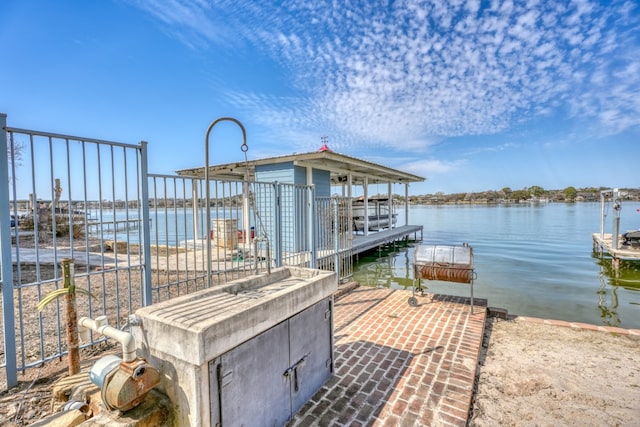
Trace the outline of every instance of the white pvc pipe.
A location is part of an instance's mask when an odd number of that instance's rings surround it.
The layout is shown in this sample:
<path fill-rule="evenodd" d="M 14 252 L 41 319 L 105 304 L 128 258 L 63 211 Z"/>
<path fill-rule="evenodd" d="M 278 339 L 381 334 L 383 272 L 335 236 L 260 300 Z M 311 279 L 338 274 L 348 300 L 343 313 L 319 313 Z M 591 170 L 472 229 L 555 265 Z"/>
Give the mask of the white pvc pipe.
<path fill-rule="evenodd" d="M 122 357 L 124 362 L 133 362 L 136 358 L 136 354 L 135 341 L 132 335 L 128 332 L 123 331 L 102 322 L 102 320 L 106 320 L 106 317 L 101 316 L 95 320 L 87 317 L 81 317 L 78 322 L 79 325 L 92 330 L 103 335 L 116 340 L 121 344 L 123 353 Z"/>

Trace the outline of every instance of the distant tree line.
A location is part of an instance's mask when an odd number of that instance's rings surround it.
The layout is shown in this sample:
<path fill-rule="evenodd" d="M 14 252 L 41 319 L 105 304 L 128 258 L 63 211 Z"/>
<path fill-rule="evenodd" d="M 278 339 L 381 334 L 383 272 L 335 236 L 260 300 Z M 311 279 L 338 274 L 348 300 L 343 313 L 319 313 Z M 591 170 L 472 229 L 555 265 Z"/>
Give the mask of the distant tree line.
<path fill-rule="evenodd" d="M 610 189 L 606 187 L 596 188 L 591 187 L 577 189 L 571 186 L 558 190 L 546 190 L 539 186 L 533 186 L 518 190 L 513 190 L 509 187 L 505 187 L 500 190 L 490 190 L 479 192 L 456 193 L 448 194 L 441 192 L 433 194 L 415 195 L 409 196 L 409 204 L 473 204 L 516 203 L 536 201 L 553 202 L 593 202 L 600 201 L 601 191 Z M 139 200 L 101 200 L 103 201 L 76 201 L 72 202 L 73 209 L 136 209 L 140 207 Z M 193 208 L 193 198 L 151 198 L 148 205 L 152 208 Z M 210 207 L 232 206 L 241 207 L 243 202 L 243 194 L 236 194 L 210 200 Z M 620 188 L 625 200 L 640 200 L 640 188 Z M 27 209 L 29 205 L 29 200 L 16 200 L 19 209 Z M 404 195 L 394 194 L 393 198 L 397 202 L 404 202 Z M 207 206 L 205 200 L 201 198 L 196 202 L 199 207 Z M 368 196 L 374 198 L 379 197 L 386 198 L 387 194 L 377 194 Z"/>
<path fill-rule="evenodd" d="M 610 189 L 607 187 L 599 187 L 577 188 L 570 186 L 563 189 L 547 190 L 540 186 L 533 186 L 514 191 L 509 187 L 505 187 L 500 190 L 490 190 L 479 192 L 456 193 L 448 194 L 441 192 L 429 194 L 409 196 L 409 203 L 414 204 L 448 204 L 483 203 L 487 204 L 496 203 L 516 203 L 536 201 L 547 202 L 591 202 L 600 201 L 601 191 Z M 621 188 L 620 190 L 626 200 L 640 200 L 640 188 Z M 404 201 L 404 196 L 394 195 L 394 199 Z"/>

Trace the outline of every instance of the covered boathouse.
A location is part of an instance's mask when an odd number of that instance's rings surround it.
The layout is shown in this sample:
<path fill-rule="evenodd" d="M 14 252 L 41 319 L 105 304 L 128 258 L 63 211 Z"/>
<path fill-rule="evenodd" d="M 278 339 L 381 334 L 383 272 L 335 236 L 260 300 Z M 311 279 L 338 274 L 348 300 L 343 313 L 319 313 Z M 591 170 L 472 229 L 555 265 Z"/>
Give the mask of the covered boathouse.
<path fill-rule="evenodd" d="M 334 210 L 338 219 L 341 234 L 338 251 L 343 259 L 404 239 L 422 240 L 423 225 L 409 225 L 409 206 L 408 202 L 409 186 L 411 182 L 423 182 L 425 178 L 382 165 L 366 161 L 332 151 L 324 144 L 319 151 L 213 165 L 209 166 L 208 176 L 219 180 L 290 184 L 302 186 L 312 186 L 316 208 L 314 213 L 294 212 L 289 214 L 300 222 L 306 221 L 326 224 L 325 229 L 336 228 L 336 218 L 331 219 Z M 204 166 L 176 171 L 180 176 L 205 177 Z M 404 185 L 404 202 L 394 201 L 393 184 Z M 381 201 L 387 205 L 388 222 L 379 221 Z M 378 191 L 374 198 L 370 196 L 372 185 L 382 186 L 385 196 Z M 334 245 L 329 244 L 330 249 L 326 250 L 327 256 L 335 256 Z M 258 195 L 253 195 L 252 199 L 262 201 L 263 209 L 266 202 Z M 268 233 L 273 234 L 278 226 L 274 223 Z M 328 246 L 320 244 L 318 259 L 322 258 L 322 247 Z M 359 227 L 355 225 L 359 216 L 363 220 Z M 290 250 L 295 251 L 298 245 L 294 243 Z M 332 199 L 334 208 L 327 201 Z M 323 239 L 320 231 L 318 241 Z M 306 238 L 301 235 L 298 240 Z"/>

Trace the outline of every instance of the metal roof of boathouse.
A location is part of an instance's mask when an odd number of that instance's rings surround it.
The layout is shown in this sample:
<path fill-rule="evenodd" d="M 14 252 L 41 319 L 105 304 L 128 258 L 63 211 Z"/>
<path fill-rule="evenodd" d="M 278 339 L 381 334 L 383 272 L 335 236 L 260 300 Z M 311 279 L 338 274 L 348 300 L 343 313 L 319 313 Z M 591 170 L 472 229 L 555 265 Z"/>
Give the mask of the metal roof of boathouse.
<path fill-rule="evenodd" d="M 212 178 L 234 180 L 243 180 L 248 172 L 248 179 L 255 179 L 255 170 L 257 166 L 285 163 L 292 163 L 296 166 L 309 167 L 319 170 L 325 170 L 330 172 L 331 185 L 335 185 L 346 182 L 346 176 L 351 175 L 353 185 L 363 185 L 366 176 L 369 184 L 382 183 L 399 183 L 424 182 L 425 178 L 378 164 L 328 150 L 286 155 L 253 160 L 244 161 L 209 166 L 209 176 Z M 204 177 L 205 167 L 192 168 L 179 170 L 176 172 L 182 176 Z"/>

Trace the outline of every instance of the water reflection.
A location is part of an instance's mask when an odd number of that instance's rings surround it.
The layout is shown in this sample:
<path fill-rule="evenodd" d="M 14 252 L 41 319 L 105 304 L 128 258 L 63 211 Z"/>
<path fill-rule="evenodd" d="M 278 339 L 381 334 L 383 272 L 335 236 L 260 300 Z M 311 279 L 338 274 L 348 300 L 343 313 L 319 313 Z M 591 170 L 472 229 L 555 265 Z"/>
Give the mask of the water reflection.
<path fill-rule="evenodd" d="M 619 303 L 618 292 L 619 288 L 635 291 L 640 290 L 640 264 L 636 261 L 621 261 L 618 268 L 614 268 L 611 257 L 600 257 L 596 254 L 593 255 L 597 263 L 600 267 L 600 275 L 599 273 L 600 286 L 597 292 L 598 298 L 598 307 L 601 312 L 602 322 L 609 326 L 621 326 L 621 320 L 618 314 Z"/>
<path fill-rule="evenodd" d="M 400 245 L 383 247 L 373 252 L 360 256 L 358 262 L 354 268 L 354 279 L 363 285 L 399 289 L 411 290 L 413 286 L 413 274 L 412 265 L 410 261 L 412 256 L 408 252 L 414 248 L 404 245 Z"/>
<path fill-rule="evenodd" d="M 597 263 L 600 267 L 600 272 L 601 280 L 605 280 L 609 285 L 622 287 L 628 290 L 636 291 L 640 291 L 640 262 L 636 261 L 622 260 L 620 262 L 619 268 L 614 269 L 611 257 L 601 257 L 594 255 Z"/>
<path fill-rule="evenodd" d="M 600 309 L 602 321 L 606 326 L 620 326 L 621 320 L 617 311 L 619 305 L 619 301 L 617 293 L 617 287 L 613 286 L 613 287 L 608 286 L 607 277 L 602 271 L 599 278 L 601 285 L 597 292 L 598 298 L 598 308 Z"/>

